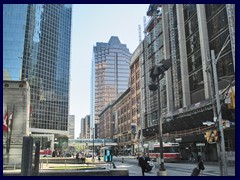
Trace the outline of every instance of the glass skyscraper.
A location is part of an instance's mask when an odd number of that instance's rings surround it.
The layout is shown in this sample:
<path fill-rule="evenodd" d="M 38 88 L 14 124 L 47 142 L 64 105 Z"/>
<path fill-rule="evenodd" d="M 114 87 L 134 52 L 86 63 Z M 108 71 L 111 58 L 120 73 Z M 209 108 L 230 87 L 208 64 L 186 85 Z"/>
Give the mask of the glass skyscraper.
<path fill-rule="evenodd" d="M 99 136 L 99 118 L 98 116 L 101 112 L 111 101 L 116 99 L 121 93 L 125 92 L 129 85 L 129 77 L 130 67 L 129 67 L 131 55 L 128 48 L 127 48 L 126 44 L 122 44 L 117 36 L 112 36 L 108 43 L 98 42 L 96 44 L 93 48 L 92 70 L 91 105 L 91 118 L 92 127 L 95 126 L 95 135 L 97 139 Z"/>
<path fill-rule="evenodd" d="M 72 5 L 60 4 L 3 4 L 3 76 L 4 80 L 26 80 L 30 83 L 31 99 L 31 106 L 30 129 L 32 132 L 45 133 L 64 133 L 68 131 L 68 126 L 69 88 L 70 66 L 70 50 L 71 28 Z"/>

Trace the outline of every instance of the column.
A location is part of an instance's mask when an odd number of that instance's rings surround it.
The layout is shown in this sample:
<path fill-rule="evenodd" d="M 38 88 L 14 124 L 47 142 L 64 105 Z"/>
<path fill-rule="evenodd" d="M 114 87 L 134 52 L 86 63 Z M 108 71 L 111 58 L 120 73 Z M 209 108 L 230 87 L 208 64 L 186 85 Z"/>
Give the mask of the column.
<path fill-rule="evenodd" d="M 162 21 L 163 33 L 163 37 L 164 55 L 164 59 L 169 59 L 170 57 L 170 50 L 169 39 L 168 22 L 168 17 L 167 10 L 168 6 L 167 4 L 163 4 L 162 7 Z M 171 114 L 174 109 L 173 102 L 173 94 L 172 77 L 172 68 L 171 68 L 165 73 L 166 77 L 166 84 L 167 102 L 167 108 L 168 114 Z"/>
<path fill-rule="evenodd" d="M 203 73 L 204 87 L 205 99 L 207 99 L 211 96 L 210 92 L 210 81 L 207 73 L 206 72 L 206 71 L 208 67 L 208 61 L 210 57 L 209 48 L 209 44 L 208 35 L 206 18 L 205 9 L 205 5 L 203 4 L 198 4 L 196 5 L 197 9 L 197 13 L 199 30 L 200 46 L 201 50 L 202 68 Z"/>
<path fill-rule="evenodd" d="M 179 43 L 180 59 L 181 75 L 182 83 L 183 101 L 183 107 L 185 107 L 191 103 L 190 96 L 189 80 L 188 67 L 187 56 L 186 45 L 185 30 L 184 23 L 183 6 L 182 4 L 178 4 L 176 5 L 177 15 L 178 31 Z"/>

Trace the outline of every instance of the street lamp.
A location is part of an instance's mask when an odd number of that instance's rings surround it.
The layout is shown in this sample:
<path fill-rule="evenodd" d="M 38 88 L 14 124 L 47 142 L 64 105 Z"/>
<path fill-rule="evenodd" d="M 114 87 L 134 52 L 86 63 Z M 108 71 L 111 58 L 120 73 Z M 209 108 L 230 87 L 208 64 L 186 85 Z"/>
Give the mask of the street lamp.
<path fill-rule="evenodd" d="M 161 112 L 160 93 L 160 81 L 164 76 L 165 71 L 167 71 L 171 66 L 171 59 L 165 59 L 160 62 L 162 63 L 153 66 L 150 72 L 150 78 L 151 78 L 153 83 L 149 85 L 149 89 L 150 91 L 154 91 L 158 90 L 158 109 L 159 127 L 159 131 L 160 157 L 160 166 L 159 170 L 157 174 L 159 176 L 167 175 L 167 173 L 164 167 L 164 162 L 163 149 L 162 130 L 162 121 Z M 154 83 L 157 82 L 157 84 Z"/>

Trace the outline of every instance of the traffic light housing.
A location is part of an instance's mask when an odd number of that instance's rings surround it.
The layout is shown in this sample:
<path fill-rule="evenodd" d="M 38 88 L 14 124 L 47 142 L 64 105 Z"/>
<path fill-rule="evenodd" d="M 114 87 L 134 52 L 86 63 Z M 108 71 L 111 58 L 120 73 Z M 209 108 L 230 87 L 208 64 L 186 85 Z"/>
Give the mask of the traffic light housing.
<path fill-rule="evenodd" d="M 212 131 L 208 131 L 205 133 L 205 137 L 208 143 L 214 142 L 213 136 L 214 138 Z"/>
<path fill-rule="evenodd" d="M 231 109 L 235 109 L 235 91 L 231 91 L 229 95 L 230 97 L 230 103 L 228 104 L 228 108 Z"/>
<path fill-rule="evenodd" d="M 221 140 L 220 131 L 218 130 L 214 130 L 212 131 L 208 131 L 205 133 L 205 137 L 208 143 L 214 143 L 215 142 L 219 143 Z"/>
<path fill-rule="evenodd" d="M 224 130 L 226 127 L 226 121 L 224 120 L 222 120 L 222 125 Z"/>
<path fill-rule="evenodd" d="M 213 131 L 214 137 L 214 141 L 218 143 L 221 141 L 220 131 L 219 130 L 215 130 Z"/>

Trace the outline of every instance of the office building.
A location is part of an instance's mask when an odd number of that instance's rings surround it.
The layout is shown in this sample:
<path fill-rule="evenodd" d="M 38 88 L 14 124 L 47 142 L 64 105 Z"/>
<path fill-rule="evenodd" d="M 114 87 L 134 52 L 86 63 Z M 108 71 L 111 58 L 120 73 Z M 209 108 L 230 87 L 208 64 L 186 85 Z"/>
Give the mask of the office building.
<path fill-rule="evenodd" d="M 147 139 L 156 135 L 159 131 L 159 119 L 162 118 L 162 125 L 163 141 L 175 141 L 180 143 L 182 156 L 187 159 L 190 148 L 190 146 L 197 146 L 198 154 L 204 155 L 205 161 L 215 161 L 218 159 L 217 154 L 217 148 L 215 143 L 208 143 L 205 136 L 210 128 L 215 128 L 204 125 L 208 122 L 218 125 L 218 119 L 214 119 L 214 107 L 215 97 L 213 97 L 214 92 L 211 87 L 211 82 L 213 77 L 210 73 L 211 67 L 211 61 L 213 58 L 212 49 L 215 53 L 215 57 L 217 60 L 217 72 L 223 122 L 228 119 L 231 125 L 235 123 L 235 101 L 231 101 L 235 95 L 235 6 L 231 4 L 151 4 L 147 13 L 151 18 L 145 30 L 148 33 L 144 40 L 143 58 L 141 60 L 141 82 L 145 82 L 141 85 L 143 96 L 142 103 L 144 111 L 143 130 L 143 136 Z M 158 91 L 150 91 L 148 87 L 152 79 L 149 77 L 151 68 L 156 64 L 160 64 L 163 60 L 171 58 L 172 65 L 170 69 L 166 71 L 160 82 L 160 97 L 157 94 Z M 224 129 L 226 150 L 230 153 L 235 152 L 235 127 L 230 125 Z M 158 118 L 159 105 L 157 101 L 159 97 L 160 101 L 161 116 Z M 211 155 L 204 153 L 212 151 Z"/>
<path fill-rule="evenodd" d="M 68 136 L 69 90 L 70 64 L 70 50 L 71 28 L 72 5 L 62 4 L 3 4 L 3 74 L 4 80 L 28 80 L 31 91 L 31 105 L 30 130 L 32 134 L 56 134 Z"/>
<path fill-rule="evenodd" d="M 75 135 L 75 115 L 69 115 L 68 128 L 68 138 L 70 139 L 74 139 Z"/>
<path fill-rule="evenodd" d="M 130 73 L 129 67 L 131 54 L 128 49 L 126 45 L 121 43 L 118 37 L 112 36 L 109 41 L 110 42 L 105 43 L 101 42 L 97 42 L 93 49 L 92 69 L 91 106 L 91 127 L 95 127 L 95 137 L 98 138 L 99 136 L 99 119 L 98 115 L 109 103 L 117 98 L 122 93 L 128 88 L 129 84 L 129 71 Z"/>

